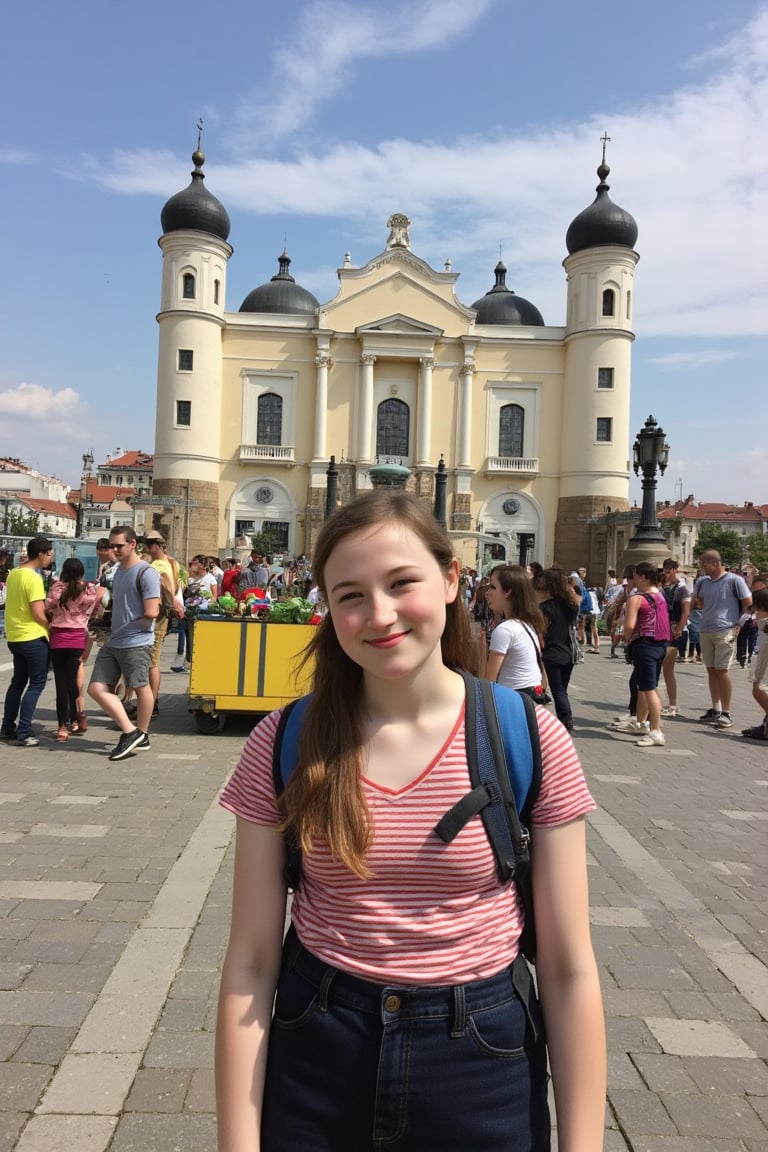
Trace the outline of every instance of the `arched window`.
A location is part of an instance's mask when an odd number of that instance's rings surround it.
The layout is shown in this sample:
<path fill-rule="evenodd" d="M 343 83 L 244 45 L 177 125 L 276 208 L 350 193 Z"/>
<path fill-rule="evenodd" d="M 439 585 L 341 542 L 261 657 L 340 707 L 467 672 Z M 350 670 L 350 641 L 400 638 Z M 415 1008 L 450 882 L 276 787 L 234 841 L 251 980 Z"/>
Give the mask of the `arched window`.
<path fill-rule="evenodd" d="M 604 289 L 602 296 L 602 315 L 605 317 L 613 317 L 615 313 L 615 293 L 613 289 Z"/>
<path fill-rule="evenodd" d="M 195 299 L 196 293 L 196 282 L 194 274 L 190 273 L 185 273 L 183 277 L 183 299 Z"/>
<path fill-rule="evenodd" d="M 283 400 L 278 394 L 266 393 L 259 397 L 257 413 L 257 430 L 256 441 L 257 445 L 282 445 L 282 414 Z"/>
<path fill-rule="evenodd" d="M 499 456 L 504 457 L 519 458 L 524 455 L 524 409 L 518 404 L 508 404 L 501 407 L 499 419 Z"/>
<path fill-rule="evenodd" d="M 398 399 L 390 398 L 380 403 L 377 410 L 376 455 L 380 457 L 407 457 L 409 453 L 409 432 L 410 414 L 408 404 Z"/>

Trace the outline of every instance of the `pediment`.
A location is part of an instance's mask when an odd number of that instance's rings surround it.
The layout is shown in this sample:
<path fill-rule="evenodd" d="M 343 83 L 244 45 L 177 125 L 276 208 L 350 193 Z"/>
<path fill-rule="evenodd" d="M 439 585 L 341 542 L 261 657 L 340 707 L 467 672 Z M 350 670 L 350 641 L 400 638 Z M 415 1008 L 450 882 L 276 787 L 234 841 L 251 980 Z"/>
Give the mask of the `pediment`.
<path fill-rule="evenodd" d="M 397 313 L 359 326 L 355 330 L 358 335 L 371 334 L 410 336 L 422 336 L 435 339 L 443 335 L 443 329 L 417 320 L 401 313 Z"/>

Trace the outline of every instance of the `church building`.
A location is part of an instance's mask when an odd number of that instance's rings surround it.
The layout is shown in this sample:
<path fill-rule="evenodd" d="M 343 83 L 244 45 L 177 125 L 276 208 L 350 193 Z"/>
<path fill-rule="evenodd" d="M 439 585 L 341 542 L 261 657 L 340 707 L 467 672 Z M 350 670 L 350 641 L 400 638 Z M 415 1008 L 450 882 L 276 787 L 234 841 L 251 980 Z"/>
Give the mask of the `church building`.
<path fill-rule="evenodd" d="M 630 214 L 611 202 L 604 148 L 596 197 L 571 223 L 565 234 L 566 323 L 547 323 L 537 308 L 506 285 L 506 267 L 499 261 L 487 294 L 469 304 L 459 299 L 459 275 L 449 264 L 437 271 L 417 254 L 417 223 L 395 212 L 382 230 L 383 248 L 359 267 L 345 257 L 335 293 L 322 303 L 293 278 L 287 251 L 279 256 L 277 273 L 234 306 L 227 299 L 230 221 L 226 208 L 206 189 L 199 141 L 190 185 L 166 202 L 161 215 L 162 277 L 153 489 L 154 519 L 178 555 L 232 551 L 269 524 L 284 553 L 310 555 L 325 514 L 329 465 L 335 459 L 338 502 L 372 486 L 371 469 L 384 463 L 400 466 L 408 488 L 434 506 L 437 466 L 446 477 L 446 523 L 466 564 L 474 564 L 479 539 L 497 539 L 510 561 L 591 565 L 589 521 L 628 508 L 630 387 L 636 223 Z"/>

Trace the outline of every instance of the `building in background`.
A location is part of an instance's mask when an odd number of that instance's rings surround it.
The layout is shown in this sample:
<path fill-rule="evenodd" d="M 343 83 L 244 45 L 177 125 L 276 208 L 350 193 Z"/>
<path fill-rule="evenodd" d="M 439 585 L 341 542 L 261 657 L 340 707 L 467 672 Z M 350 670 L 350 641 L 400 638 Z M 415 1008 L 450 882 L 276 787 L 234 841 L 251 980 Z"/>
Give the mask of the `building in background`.
<path fill-rule="evenodd" d="M 340 501 L 371 486 L 369 470 L 377 461 L 407 466 L 410 490 L 432 503 L 436 467 L 442 456 L 447 470 L 447 521 L 466 560 L 473 562 L 477 534 L 497 537 L 510 559 L 592 566 L 589 525 L 596 517 L 628 509 L 628 455 L 634 272 L 637 227 L 631 215 L 610 201 L 604 149 L 595 201 L 573 220 L 565 234 L 565 324 L 547 324 L 535 306 L 508 287 L 503 263 L 494 268 L 488 293 L 471 304 L 463 303 L 450 261 L 437 271 L 416 253 L 407 216 L 391 215 L 383 249 L 358 267 L 345 255 L 334 294 L 323 304 L 293 279 L 288 252 L 280 254 L 277 273 L 246 296 L 236 312 L 226 309 L 230 222 L 226 209 L 205 187 L 199 143 L 190 185 L 167 201 L 162 211 L 162 265 L 152 519 L 178 555 L 231 550 L 237 542 L 269 526 L 281 551 L 310 554 L 324 516 L 329 458 L 336 456 Z"/>

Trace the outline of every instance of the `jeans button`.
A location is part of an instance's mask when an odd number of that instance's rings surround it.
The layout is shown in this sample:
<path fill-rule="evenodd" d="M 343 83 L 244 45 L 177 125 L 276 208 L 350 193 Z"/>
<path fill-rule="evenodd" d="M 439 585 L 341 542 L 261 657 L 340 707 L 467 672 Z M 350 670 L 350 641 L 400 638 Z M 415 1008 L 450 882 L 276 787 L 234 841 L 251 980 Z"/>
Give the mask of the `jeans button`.
<path fill-rule="evenodd" d="M 397 1012 L 401 1006 L 401 999 L 396 995 L 388 995 L 384 1001 L 384 1007 L 389 1012 Z"/>

